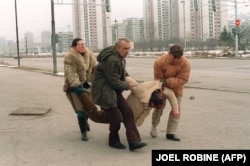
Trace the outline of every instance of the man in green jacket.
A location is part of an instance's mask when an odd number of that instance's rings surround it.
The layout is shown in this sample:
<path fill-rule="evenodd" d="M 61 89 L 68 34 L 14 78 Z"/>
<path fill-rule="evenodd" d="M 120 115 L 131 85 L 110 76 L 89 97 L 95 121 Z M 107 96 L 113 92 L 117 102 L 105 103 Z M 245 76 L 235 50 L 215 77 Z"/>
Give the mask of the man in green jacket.
<path fill-rule="evenodd" d="M 97 58 L 98 64 L 95 71 L 91 89 L 91 94 L 93 102 L 101 107 L 105 112 L 109 120 L 109 132 L 109 146 L 114 148 L 121 149 L 127 148 L 120 142 L 119 133 L 120 127 L 120 123 L 122 119 L 126 130 L 127 141 L 128 141 L 130 151 L 136 150 L 146 146 L 146 143 L 141 143 L 141 138 L 139 132 L 136 127 L 132 110 L 123 96 L 122 93 L 124 90 L 128 90 L 136 86 L 136 84 L 130 84 L 125 81 L 125 77 L 129 75 L 128 74 L 125 69 L 126 63 L 125 59 L 129 52 L 131 47 L 129 39 L 125 38 L 121 38 L 116 41 L 115 46 L 107 47 L 101 51 Z"/>

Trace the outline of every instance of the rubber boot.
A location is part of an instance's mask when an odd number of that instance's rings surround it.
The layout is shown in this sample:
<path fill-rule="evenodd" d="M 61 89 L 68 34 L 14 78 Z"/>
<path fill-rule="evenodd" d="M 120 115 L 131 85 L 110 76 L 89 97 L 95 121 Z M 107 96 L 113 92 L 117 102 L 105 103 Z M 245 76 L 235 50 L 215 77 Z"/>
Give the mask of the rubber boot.
<path fill-rule="evenodd" d="M 81 133 L 81 137 L 82 141 L 88 141 L 87 130 L 87 123 L 86 116 L 79 116 L 79 113 L 77 117 L 78 118 L 78 122 L 80 129 Z"/>

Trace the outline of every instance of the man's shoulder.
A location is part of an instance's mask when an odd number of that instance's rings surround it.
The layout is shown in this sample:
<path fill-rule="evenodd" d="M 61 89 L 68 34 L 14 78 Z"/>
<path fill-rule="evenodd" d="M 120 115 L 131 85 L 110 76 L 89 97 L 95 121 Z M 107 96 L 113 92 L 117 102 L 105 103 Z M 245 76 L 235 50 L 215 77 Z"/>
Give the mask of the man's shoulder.
<path fill-rule="evenodd" d="M 166 61 L 168 58 L 168 54 L 164 54 L 162 55 L 155 60 L 155 64 L 159 64 Z"/>
<path fill-rule="evenodd" d="M 185 57 L 183 57 L 182 63 L 183 65 L 187 65 L 190 66 L 191 65 L 189 59 Z"/>
<path fill-rule="evenodd" d="M 114 54 L 111 55 L 106 58 L 107 63 L 108 62 L 120 62 L 120 61 L 119 57 Z"/>
<path fill-rule="evenodd" d="M 163 54 L 156 59 L 159 59 L 160 60 L 168 58 L 169 54 L 167 53 L 165 53 Z"/>

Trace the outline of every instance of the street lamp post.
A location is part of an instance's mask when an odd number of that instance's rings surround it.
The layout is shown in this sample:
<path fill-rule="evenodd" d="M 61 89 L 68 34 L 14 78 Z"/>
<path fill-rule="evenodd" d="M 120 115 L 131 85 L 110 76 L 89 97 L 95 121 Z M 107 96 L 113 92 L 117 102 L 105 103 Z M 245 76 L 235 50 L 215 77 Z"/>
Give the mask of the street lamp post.
<path fill-rule="evenodd" d="M 16 0 L 15 1 L 15 13 L 16 27 L 16 31 L 17 45 L 17 53 L 18 65 L 20 68 L 20 62 L 19 47 L 19 41 L 18 26 L 17 11 L 17 7 Z"/>
<path fill-rule="evenodd" d="M 114 26 L 115 30 L 115 42 L 118 38 L 118 31 L 117 24 L 117 20 L 116 19 L 114 20 L 115 24 L 115 28 Z"/>
<path fill-rule="evenodd" d="M 50 44 L 52 44 L 53 60 L 53 66 L 54 68 L 53 73 L 57 73 L 57 69 L 56 54 L 56 39 L 55 30 L 55 26 L 54 11 L 54 0 L 51 0 L 51 15 L 52 21 L 51 19 L 52 31 L 52 41 L 51 39 L 52 43 Z"/>
<path fill-rule="evenodd" d="M 184 40 L 184 52 L 186 49 L 186 29 L 185 16 L 185 0 L 182 0 L 181 3 L 183 3 L 183 20 L 184 24 L 183 28 Z"/>

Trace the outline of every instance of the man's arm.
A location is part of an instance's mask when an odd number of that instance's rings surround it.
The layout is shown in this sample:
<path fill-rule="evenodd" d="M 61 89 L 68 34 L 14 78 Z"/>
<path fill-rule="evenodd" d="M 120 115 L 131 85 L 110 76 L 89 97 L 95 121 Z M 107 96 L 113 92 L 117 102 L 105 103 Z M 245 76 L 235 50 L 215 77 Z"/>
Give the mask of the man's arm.
<path fill-rule="evenodd" d="M 108 59 L 103 65 L 103 71 L 107 81 L 110 86 L 111 87 L 115 90 L 129 90 L 130 88 L 129 84 L 125 81 L 121 81 L 120 78 L 122 74 L 122 68 L 119 61 L 117 59 L 117 61 L 113 59 Z"/>
<path fill-rule="evenodd" d="M 181 70 L 177 73 L 175 77 L 170 77 L 166 79 L 166 85 L 167 85 L 166 87 L 173 89 L 182 86 L 188 82 L 190 75 L 190 69 L 191 71 L 190 65 L 189 63 L 185 63 L 185 64 L 181 66 Z"/>
<path fill-rule="evenodd" d="M 167 98 L 169 101 L 171 107 L 171 111 L 173 115 L 174 116 L 178 116 L 179 114 L 178 104 L 177 99 L 173 91 L 174 90 L 172 90 L 168 88 L 163 88 L 163 93 L 166 98 L 167 96 Z"/>
<path fill-rule="evenodd" d="M 161 80 L 164 76 L 164 74 L 161 63 L 161 58 L 158 58 L 154 63 L 154 80 Z"/>

